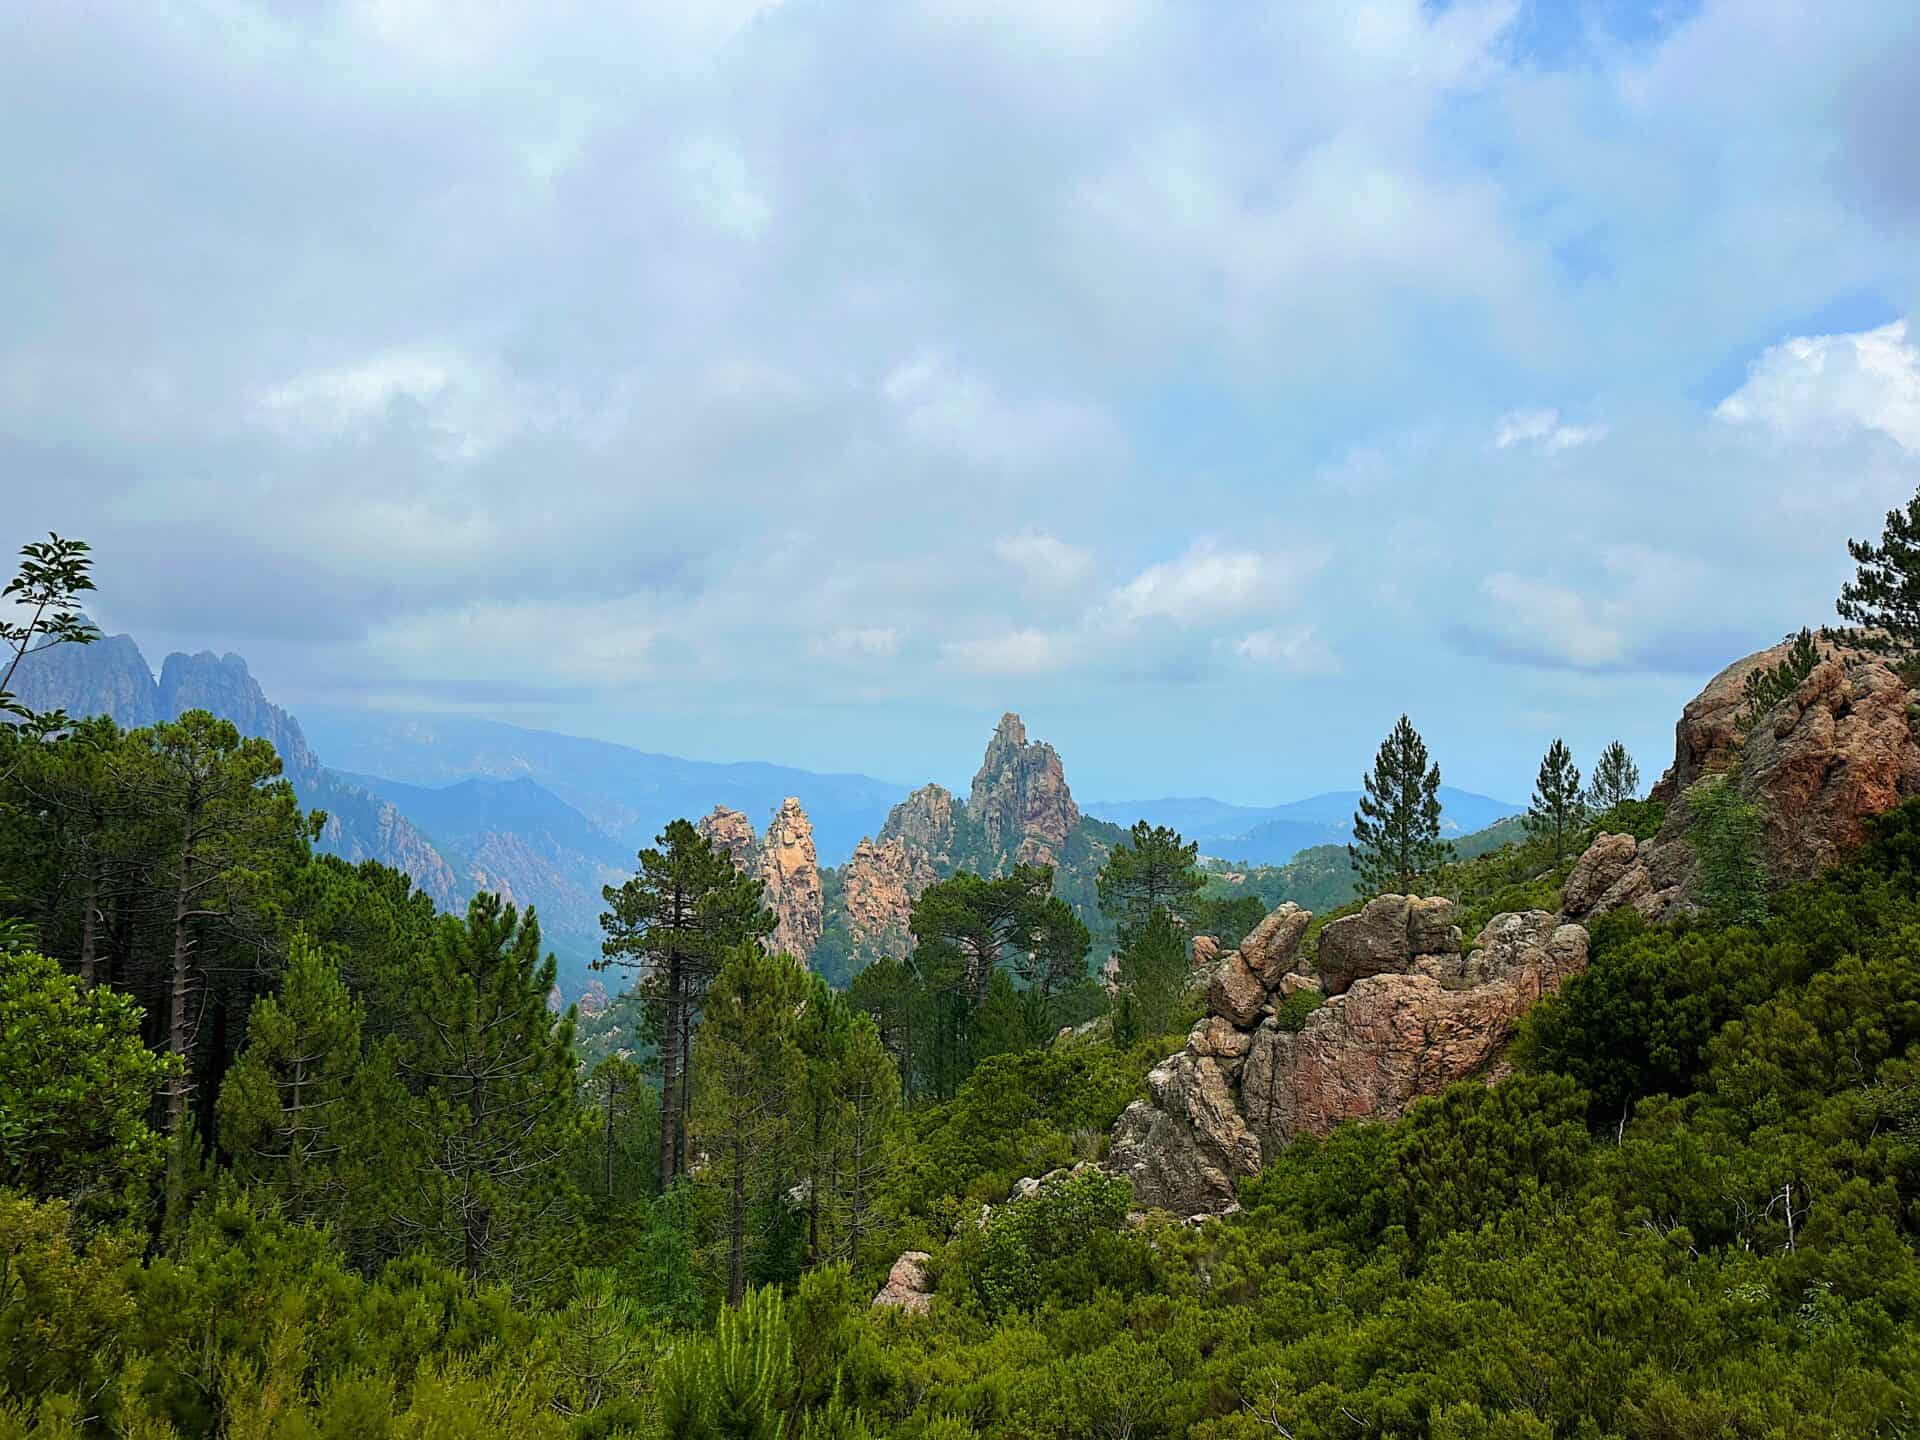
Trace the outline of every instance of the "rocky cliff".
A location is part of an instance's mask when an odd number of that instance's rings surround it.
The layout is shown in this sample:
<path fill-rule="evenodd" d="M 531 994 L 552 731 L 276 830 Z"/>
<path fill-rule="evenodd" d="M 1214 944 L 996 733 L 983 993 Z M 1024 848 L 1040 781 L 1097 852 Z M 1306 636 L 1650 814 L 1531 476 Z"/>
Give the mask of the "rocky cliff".
<path fill-rule="evenodd" d="M 737 870 L 743 873 L 757 869 L 758 843 L 752 823 L 744 812 L 722 805 L 716 805 L 713 810 L 696 823 L 696 830 L 717 849 L 726 851 L 733 859 Z"/>
<path fill-rule="evenodd" d="M 1041 864 L 1058 867 L 1066 853 L 1067 838 L 1079 822 L 1080 813 L 1067 786 L 1060 757 L 1051 745 L 1028 741 L 1020 716 L 1007 712 L 998 724 L 972 785 L 966 815 L 980 831 L 986 851 L 1016 864 Z"/>
<path fill-rule="evenodd" d="M 1761 858 L 1774 883 L 1806 878 L 1834 863 L 1862 843 L 1867 820 L 1920 792 L 1920 747 L 1913 720 L 1917 695 L 1882 658 L 1837 643 L 1823 642 L 1824 657 L 1796 688 L 1742 732 L 1740 720 L 1747 677 L 1785 657 L 1790 641 L 1727 666 L 1685 707 L 1676 727 L 1675 759 L 1651 793 L 1669 806 L 1660 833 L 1644 842 L 1622 834 L 1600 835 L 1576 865 L 1563 890 L 1564 913 L 1579 919 L 1628 905 L 1655 919 L 1673 918 L 1694 909 L 1695 861 L 1690 833 L 1695 820 L 1689 797 L 1703 781 L 1722 776 L 1758 811 Z"/>
<path fill-rule="evenodd" d="M 1161 1062 L 1148 1076 L 1149 1098 L 1130 1105 L 1115 1125 L 1108 1165 L 1133 1183 L 1136 1204 L 1191 1216 L 1231 1208 L 1237 1183 L 1301 1134 L 1325 1135 L 1344 1120 L 1395 1117 L 1414 1101 L 1460 1080 L 1501 1074 L 1501 1054 L 1525 1011 L 1586 966 L 1588 933 L 1541 911 L 1497 916 L 1463 956 L 1450 901 L 1390 895 L 1374 900 L 1359 914 L 1329 923 L 1320 936 L 1320 968 L 1303 962 L 1299 948 L 1311 916 L 1290 903 L 1272 912 L 1236 950 L 1216 960 L 1208 994 L 1210 1014 L 1191 1032 L 1185 1049 Z M 1326 997 L 1316 1008 L 1291 997 L 1320 992 Z"/>

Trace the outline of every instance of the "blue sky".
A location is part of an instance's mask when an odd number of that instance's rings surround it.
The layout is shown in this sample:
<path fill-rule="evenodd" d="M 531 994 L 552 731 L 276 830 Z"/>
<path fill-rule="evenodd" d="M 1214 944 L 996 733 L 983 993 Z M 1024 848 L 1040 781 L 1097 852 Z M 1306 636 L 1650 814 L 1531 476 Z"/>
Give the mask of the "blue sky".
<path fill-rule="evenodd" d="M 1061 747 L 1077 792 L 1104 799 L 1201 792 L 1253 803 L 1352 785 L 1396 715 L 1409 711 L 1453 784 L 1523 798 L 1546 742 L 1561 734 L 1584 761 L 1616 734 L 1657 774 L 1680 706 L 1721 664 L 1831 613 L 1845 547 L 1919 487 L 1920 7 L 1898 4 L 1151 3 L 1146 1 L 621 0 L 218 0 L 81 8 L 31 0 L 0 13 L 0 476 L 10 528 L 86 535 L 99 550 L 101 620 L 148 647 L 238 649 L 283 701 L 475 712 L 706 758 L 756 758 L 912 780 L 964 777 L 1003 708 Z"/>

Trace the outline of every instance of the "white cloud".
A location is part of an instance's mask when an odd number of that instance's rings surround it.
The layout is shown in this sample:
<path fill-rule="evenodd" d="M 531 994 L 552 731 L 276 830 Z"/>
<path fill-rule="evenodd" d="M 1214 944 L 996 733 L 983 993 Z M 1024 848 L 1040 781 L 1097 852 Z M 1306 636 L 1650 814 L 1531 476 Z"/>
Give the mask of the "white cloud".
<path fill-rule="evenodd" d="M 1861 429 L 1882 432 L 1910 453 L 1920 453 L 1920 349 L 1908 340 L 1908 325 L 1904 320 L 1859 333 L 1794 338 L 1768 348 L 1750 367 L 1745 383 L 1716 406 L 1715 416 L 1726 423 L 1762 426 L 1789 440 L 1830 438 Z"/>
<path fill-rule="evenodd" d="M 1034 675 L 1057 669 L 1064 659 L 1061 648 L 1051 636 L 1037 629 L 1022 628 L 978 638 L 947 643 L 942 649 L 950 663 L 960 669 L 983 675 Z"/>
<path fill-rule="evenodd" d="M 1601 441 L 1610 431 L 1605 424 L 1580 425 L 1564 423 L 1558 409 L 1514 410 L 1501 417 L 1496 425 L 1494 443 L 1497 449 L 1508 449 L 1523 445 L 1536 447 L 1548 454 L 1556 454 Z"/>
<path fill-rule="evenodd" d="M 1481 590 L 1491 605 L 1492 626 L 1524 651 L 1559 659 L 1580 668 L 1597 668 L 1619 663 L 1626 656 L 1626 639 L 1621 629 L 1597 617 L 1585 596 L 1565 586 L 1504 571 L 1492 573 L 1482 581 Z"/>
<path fill-rule="evenodd" d="M 1233 618 L 1275 601 L 1291 577 L 1278 570 L 1268 558 L 1255 551 L 1222 549 L 1215 541 L 1205 538 L 1195 541 L 1179 559 L 1153 564 L 1112 595 L 1110 613 L 1123 623 L 1165 618 L 1181 625 Z"/>
<path fill-rule="evenodd" d="M 868 662 L 893 658 L 899 650 L 902 637 L 896 627 L 870 627 L 842 626 L 825 635 L 815 637 L 809 643 L 809 652 L 818 657 L 848 663 Z"/>
<path fill-rule="evenodd" d="M 552 421 L 557 411 L 491 364 L 450 346 L 420 345 L 388 349 L 339 366 L 308 371 L 255 391 L 254 417 L 287 440 L 311 444 L 346 439 L 364 439 L 403 407 L 416 407 L 432 437 L 433 452 L 442 460 L 469 461 L 484 456 L 526 428 Z"/>
<path fill-rule="evenodd" d="M 1086 578 L 1092 568 L 1092 557 L 1087 550 L 1067 543 L 1044 531 L 1031 529 L 1019 534 L 1003 537 L 994 543 L 994 551 L 997 556 L 1020 572 L 1030 583 L 1047 588 L 1070 588 Z"/>
<path fill-rule="evenodd" d="M 1267 629 L 1252 631 L 1232 643 L 1233 653 L 1248 664 L 1300 675 L 1316 675 L 1337 673 L 1341 667 L 1337 658 L 1310 626 L 1290 631 Z"/>
<path fill-rule="evenodd" d="M 1112 452 L 1117 446 L 1112 427 L 1103 415 L 1090 407 L 1041 397 L 1017 403 L 1008 399 L 983 377 L 960 366 L 941 350 L 925 349 L 890 369 L 879 386 L 881 395 L 895 408 L 904 431 L 922 446 L 978 464 L 1016 466 Z"/>
<path fill-rule="evenodd" d="M 773 218 L 773 203 L 763 187 L 758 184 L 744 155 L 736 143 L 710 135 L 682 143 L 676 156 L 676 171 L 685 205 L 693 215 L 709 228 L 748 242 L 760 238 Z"/>

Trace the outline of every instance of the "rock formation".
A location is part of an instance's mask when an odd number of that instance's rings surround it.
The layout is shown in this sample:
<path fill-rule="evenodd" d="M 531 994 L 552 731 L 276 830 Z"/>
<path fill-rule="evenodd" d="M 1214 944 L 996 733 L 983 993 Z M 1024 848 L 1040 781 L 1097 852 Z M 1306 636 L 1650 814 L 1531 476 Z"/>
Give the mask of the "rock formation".
<path fill-rule="evenodd" d="M 878 835 L 879 842 L 897 841 L 910 851 L 917 851 L 934 867 L 945 867 L 951 863 L 955 824 L 953 795 L 939 784 L 929 784 L 911 792 L 907 798 L 892 808 Z"/>
<path fill-rule="evenodd" d="M 1866 820 L 1920 792 L 1920 745 L 1908 714 L 1917 697 L 1881 657 L 1843 646 L 1823 644 L 1825 656 L 1800 685 L 1742 735 L 1739 722 L 1747 676 L 1779 662 L 1789 647 L 1785 642 L 1728 666 L 1686 706 L 1677 725 L 1674 762 L 1651 793 L 1669 805 L 1660 833 L 1646 842 L 1615 834 L 1601 835 L 1577 863 L 1563 891 L 1563 912 L 1578 919 L 1629 905 L 1652 918 L 1670 918 L 1690 910 L 1694 868 L 1687 794 L 1703 780 L 1722 773 L 1759 812 L 1761 858 L 1775 883 L 1812 876 L 1841 858 L 1864 840 Z"/>
<path fill-rule="evenodd" d="M 1043 864 L 1057 867 L 1065 853 L 1067 837 L 1081 817 L 1068 789 L 1061 760 L 1051 745 L 1027 741 L 1024 725 L 1015 713 L 1003 715 L 972 784 L 966 815 L 981 831 L 987 851 L 1017 864 Z"/>
<path fill-rule="evenodd" d="M 1581 926 L 1561 923 L 1546 911 L 1497 916 L 1478 937 L 1473 954 L 1445 953 L 1409 957 L 1413 971 L 1380 972 L 1360 979 L 1309 1015 L 1300 1030 L 1291 1033 L 1269 1019 L 1255 1034 L 1241 1076 L 1241 1102 L 1248 1122 L 1270 1155 L 1300 1134 L 1325 1135 L 1343 1120 L 1394 1117 L 1421 1096 L 1436 1094 L 1458 1080 L 1493 1072 L 1523 1013 L 1587 964 L 1588 936 Z"/>
<path fill-rule="evenodd" d="M 738 871 L 745 873 L 756 869 L 758 844 L 752 822 L 743 812 L 717 803 L 712 811 L 696 823 L 696 829 L 715 849 L 724 850 L 731 856 Z"/>
<path fill-rule="evenodd" d="M 792 955 L 804 964 L 821 938 L 824 923 L 823 894 L 811 824 L 796 797 L 787 797 L 771 819 L 759 852 L 758 867 L 768 903 L 776 918 L 776 927 L 768 940 L 774 952 Z"/>
<path fill-rule="evenodd" d="M 1397 1116 L 1414 1100 L 1462 1079 L 1498 1074 L 1500 1055 L 1526 1010 L 1586 966 L 1587 931 L 1540 911 L 1494 918 L 1463 957 L 1450 900 L 1384 895 L 1357 915 L 1326 925 L 1319 942 L 1319 974 L 1299 954 L 1311 914 L 1289 903 L 1273 911 L 1237 949 L 1217 959 L 1208 992 L 1209 1015 L 1190 1033 L 1186 1049 L 1162 1062 L 1148 1077 L 1149 1098 L 1129 1106 L 1114 1127 L 1108 1165 L 1133 1183 L 1136 1205 L 1190 1215 L 1221 1212 L 1233 1205 L 1235 1185 L 1300 1134 L 1324 1135 L 1343 1120 Z M 1324 987 L 1328 997 L 1295 1026 L 1276 1013 L 1287 996 Z"/>
<path fill-rule="evenodd" d="M 931 1308 L 932 1286 L 927 1267 L 931 1255 L 923 1251 L 906 1251 L 901 1254 L 890 1269 L 887 1280 L 872 1302 L 872 1309 L 896 1309 L 915 1315 L 926 1314 Z"/>
<path fill-rule="evenodd" d="M 766 943 L 774 953 L 786 953 L 805 964 L 819 942 L 824 928 L 824 896 L 811 824 L 797 797 L 787 797 L 770 819 L 764 840 L 757 836 L 749 818 L 739 810 L 718 804 L 695 827 L 715 848 L 730 854 L 738 871 L 757 875 L 762 882 L 767 908 L 774 913 L 776 924 Z"/>
<path fill-rule="evenodd" d="M 910 925 L 912 902 L 939 877 L 929 854 L 897 837 L 877 842 L 863 838 L 842 874 L 842 899 L 852 952 L 870 958 L 885 954 L 904 957 L 913 947 Z"/>

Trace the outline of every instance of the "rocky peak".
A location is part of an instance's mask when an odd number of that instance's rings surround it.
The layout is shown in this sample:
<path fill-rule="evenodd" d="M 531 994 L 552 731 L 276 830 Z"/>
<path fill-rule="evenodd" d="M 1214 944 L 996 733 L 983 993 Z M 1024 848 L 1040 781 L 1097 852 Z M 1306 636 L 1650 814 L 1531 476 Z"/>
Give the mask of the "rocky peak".
<path fill-rule="evenodd" d="M 764 887 L 768 906 L 776 917 L 776 928 L 768 940 L 772 949 L 805 963 L 820 939 L 824 928 L 824 899 L 811 823 L 796 797 L 787 797 L 772 817 L 759 852 L 758 871 Z"/>
<path fill-rule="evenodd" d="M 294 717 L 267 699 L 243 658 L 233 652 L 220 657 L 207 650 L 190 655 L 177 652 L 166 657 L 157 683 L 158 709 L 163 716 L 176 717 L 192 709 L 203 709 L 232 722 L 241 734 L 270 740 L 282 761 L 283 771 L 299 785 L 311 784 L 321 768 Z"/>
<path fill-rule="evenodd" d="M 128 635 L 105 636 L 87 645 L 62 644 L 29 655 L 19 664 L 12 681 L 18 699 L 29 708 L 44 711 L 63 709 L 76 718 L 107 714 L 125 729 L 142 728 L 160 720 L 154 678 L 136 642 Z"/>
<path fill-rule="evenodd" d="M 758 844 L 752 823 L 743 812 L 716 803 L 713 811 L 696 822 L 696 830 L 717 850 L 723 850 L 731 856 L 738 871 L 745 873 L 756 868 Z"/>
<path fill-rule="evenodd" d="M 1065 852 L 1066 840 L 1081 816 L 1064 779 L 1064 768 L 1053 746 L 1040 742 L 1029 743 L 1021 717 L 1010 712 L 1003 716 L 986 750 L 980 770 L 973 779 L 967 814 L 980 827 L 989 853 L 1010 857 L 1013 863 L 1058 865 Z"/>
<path fill-rule="evenodd" d="M 910 923 L 913 902 L 938 879 L 938 872 L 926 849 L 895 836 L 877 842 L 867 837 L 858 844 L 843 874 L 843 900 L 851 952 L 868 959 L 884 955 L 904 956 L 914 949 Z"/>
<path fill-rule="evenodd" d="M 893 807 L 879 833 L 879 842 L 899 841 L 910 850 L 916 850 L 937 866 L 950 862 L 954 835 L 954 799 L 950 792 L 938 784 L 929 784 L 911 792 L 907 798 Z"/>

